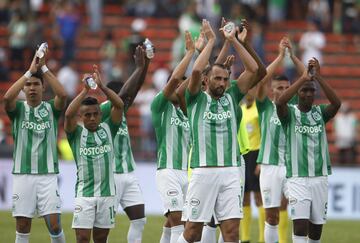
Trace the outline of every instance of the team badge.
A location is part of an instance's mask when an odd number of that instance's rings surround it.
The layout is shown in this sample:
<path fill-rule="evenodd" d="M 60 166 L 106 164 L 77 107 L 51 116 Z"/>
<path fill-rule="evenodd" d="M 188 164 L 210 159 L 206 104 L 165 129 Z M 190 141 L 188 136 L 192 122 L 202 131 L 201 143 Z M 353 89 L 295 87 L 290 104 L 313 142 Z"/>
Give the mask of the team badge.
<path fill-rule="evenodd" d="M 105 139 L 107 136 L 106 132 L 102 129 L 98 131 L 98 135 L 101 139 Z"/>
<path fill-rule="evenodd" d="M 43 118 L 47 116 L 48 116 L 48 111 L 45 109 L 43 108 L 39 110 L 39 115 Z"/>
<path fill-rule="evenodd" d="M 222 106 L 228 106 L 229 104 L 229 102 L 226 97 L 224 97 L 224 96 L 220 98 L 219 101 Z"/>
<path fill-rule="evenodd" d="M 319 112 L 315 111 L 317 112 L 313 112 L 312 115 L 313 119 L 316 121 L 320 121 L 321 119 L 321 114 L 320 116 Z"/>

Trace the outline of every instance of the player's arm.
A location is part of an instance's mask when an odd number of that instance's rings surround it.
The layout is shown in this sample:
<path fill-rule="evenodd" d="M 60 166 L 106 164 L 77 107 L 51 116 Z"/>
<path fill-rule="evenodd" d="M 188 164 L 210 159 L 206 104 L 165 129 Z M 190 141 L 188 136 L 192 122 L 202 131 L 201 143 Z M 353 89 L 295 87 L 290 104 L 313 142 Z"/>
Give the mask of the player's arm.
<path fill-rule="evenodd" d="M 292 47 L 292 42 L 286 36 L 287 42 L 287 46 L 289 51 L 290 57 L 293 63 L 294 64 L 298 74 L 300 75 L 304 74 L 303 73 L 306 69 L 305 65 L 303 64 L 301 60 L 298 59 L 294 52 L 293 45 Z"/>
<path fill-rule="evenodd" d="M 238 36 L 239 40 L 246 50 L 251 56 L 256 63 L 258 67 L 257 71 L 250 83 L 248 89 L 252 88 L 264 78 L 267 72 L 267 71 L 263 63 L 251 45 L 250 42 L 247 32 L 245 33 L 239 33 Z M 241 23 L 243 29 L 249 30 L 250 26 L 246 20 L 244 18 Z"/>
<path fill-rule="evenodd" d="M 16 101 L 19 94 L 25 85 L 26 81 L 34 74 L 37 72 L 36 59 L 35 61 L 36 56 L 34 56 L 30 66 L 27 72 L 22 76 L 8 89 L 3 98 L 4 100 L 5 110 L 9 112 L 14 111 L 16 107 Z"/>
<path fill-rule="evenodd" d="M 229 40 L 229 41 L 233 46 L 242 61 L 244 65 L 245 69 L 241 74 L 237 80 L 237 84 L 239 88 L 242 93 L 247 93 L 251 86 L 251 81 L 257 73 L 258 67 L 257 63 L 255 61 L 249 53 L 244 47 L 244 46 L 240 44 L 235 37 L 236 30 L 239 31 L 239 29 L 238 28 L 234 29 L 229 33 L 225 31 L 224 33 L 225 37 L 225 38 Z M 242 38 L 245 38 L 247 31 L 245 27 L 241 33 Z"/>
<path fill-rule="evenodd" d="M 287 89 L 286 89 L 275 103 L 276 105 L 278 117 L 281 119 L 287 117 L 288 113 L 288 109 L 287 104 L 290 100 L 297 92 L 306 81 L 310 81 L 312 79 L 309 75 L 307 70 L 305 70 L 300 78 L 295 82 Z"/>
<path fill-rule="evenodd" d="M 134 56 L 136 67 L 133 73 L 132 74 L 125 83 L 124 85 L 119 92 L 119 96 L 120 96 L 124 103 L 124 109 L 127 110 L 132 104 L 140 88 L 144 82 L 148 69 L 150 61 L 151 60 L 145 57 L 145 52 L 141 46 L 138 46 L 135 51 L 135 55 Z"/>
<path fill-rule="evenodd" d="M 266 98 L 267 94 L 268 83 L 272 78 L 275 72 L 280 66 L 281 65 L 285 55 L 285 48 L 287 47 L 285 38 L 282 38 L 279 44 L 279 53 L 277 57 L 274 60 L 266 69 L 266 74 L 264 78 L 262 79 L 258 85 L 256 93 L 256 99 L 260 101 L 262 101 Z"/>
<path fill-rule="evenodd" d="M 93 75 L 94 79 L 98 86 L 106 96 L 109 101 L 110 101 L 112 105 L 111 114 L 110 112 L 111 119 L 114 124 L 118 124 L 122 121 L 122 117 L 124 106 L 124 104 L 121 98 L 113 91 L 105 85 L 103 84 L 97 65 L 93 65 L 94 72 Z"/>
<path fill-rule="evenodd" d="M 224 42 L 219 54 L 215 62 L 215 63 L 220 64 L 221 64 L 225 63 L 231 45 L 229 41 L 225 38 L 224 33 L 223 27 L 225 26 L 226 22 L 225 18 L 223 16 L 221 22 L 220 35 L 223 37 L 224 41 Z"/>
<path fill-rule="evenodd" d="M 66 108 L 64 123 L 64 130 L 68 133 L 75 131 L 77 124 L 77 114 L 82 102 L 85 98 L 87 95 L 90 88 L 89 87 L 86 83 L 85 80 L 89 75 L 85 75 L 83 80 L 84 86 L 82 90 L 72 101 L 69 105 L 67 109 Z"/>
<path fill-rule="evenodd" d="M 195 47 L 190 32 L 186 31 L 185 34 L 185 40 L 186 52 L 183 58 L 179 64 L 174 70 L 168 82 L 164 88 L 163 93 L 165 97 L 166 98 L 171 101 L 175 101 L 179 100 L 175 92 L 179 84 L 182 80 L 188 66 L 191 61 L 192 58 L 195 51 Z"/>
<path fill-rule="evenodd" d="M 62 85 L 53 73 L 47 67 L 45 62 L 48 51 L 49 50 L 46 50 L 43 57 L 39 59 L 39 68 L 40 66 L 43 73 L 43 77 L 44 81 L 48 82 L 51 88 L 55 95 L 54 101 L 54 105 L 57 110 L 62 110 L 65 108 L 66 104 L 67 94 L 63 86 Z"/>
<path fill-rule="evenodd" d="M 194 95 L 201 91 L 201 76 L 202 72 L 207 64 L 213 48 L 214 47 L 216 38 L 214 33 L 210 25 L 209 21 L 205 20 L 203 20 L 202 25 L 202 29 L 206 38 L 208 41 L 205 47 L 196 60 L 194 64 L 193 69 L 191 76 L 191 80 L 189 82 L 188 89 L 191 95 Z"/>
<path fill-rule="evenodd" d="M 331 118 L 335 116 L 341 105 L 341 101 L 334 90 L 331 87 L 323 78 L 320 73 L 320 65 L 317 59 L 313 58 L 314 59 L 310 60 L 310 65 L 314 67 L 315 69 L 315 73 L 314 78 L 320 85 L 325 94 L 325 95 L 330 102 L 330 104 L 326 106 L 325 111 L 324 110 L 326 117 Z"/>

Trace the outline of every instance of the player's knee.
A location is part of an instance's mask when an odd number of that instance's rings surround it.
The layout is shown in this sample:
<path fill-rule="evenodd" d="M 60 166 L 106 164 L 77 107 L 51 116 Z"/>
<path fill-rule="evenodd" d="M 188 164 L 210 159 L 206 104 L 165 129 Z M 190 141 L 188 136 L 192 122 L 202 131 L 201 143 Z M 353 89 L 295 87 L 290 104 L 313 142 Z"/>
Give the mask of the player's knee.
<path fill-rule="evenodd" d="M 90 235 L 83 233 L 77 233 L 76 235 L 77 243 L 86 243 L 90 242 Z M 95 235 L 94 237 L 94 242 L 95 240 Z"/>
<path fill-rule="evenodd" d="M 29 220 L 17 220 L 16 223 L 16 231 L 20 233 L 29 233 L 30 231 L 31 225 L 31 221 Z"/>
<path fill-rule="evenodd" d="M 202 223 L 187 223 L 185 230 L 183 234 L 185 239 L 188 241 L 193 242 L 199 239 L 201 239 L 201 231 L 203 226 Z"/>
<path fill-rule="evenodd" d="M 279 223 L 279 215 L 278 213 L 271 210 L 266 210 L 266 222 L 271 225 L 278 225 Z"/>
<path fill-rule="evenodd" d="M 170 212 L 168 215 L 168 219 L 170 223 L 171 226 L 176 226 L 182 224 L 181 219 L 181 212 Z"/>
<path fill-rule="evenodd" d="M 308 224 L 307 220 L 294 220 L 293 227 L 294 235 L 301 236 L 307 236 L 308 234 Z"/>
<path fill-rule="evenodd" d="M 62 229 L 60 225 L 61 224 L 55 223 L 54 223 L 50 225 L 49 228 L 49 233 L 52 235 L 57 235 L 61 233 Z"/>
<path fill-rule="evenodd" d="M 224 241 L 227 242 L 238 242 L 239 238 L 239 227 L 225 227 L 227 228 L 222 228 L 221 230 L 223 237 Z"/>

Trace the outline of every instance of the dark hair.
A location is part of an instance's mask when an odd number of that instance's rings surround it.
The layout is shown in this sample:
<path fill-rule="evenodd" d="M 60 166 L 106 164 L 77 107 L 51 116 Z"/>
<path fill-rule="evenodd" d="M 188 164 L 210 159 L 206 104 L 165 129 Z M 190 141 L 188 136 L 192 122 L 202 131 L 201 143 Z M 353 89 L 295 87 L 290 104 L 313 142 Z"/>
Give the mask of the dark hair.
<path fill-rule="evenodd" d="M 81 105 L 89 106 L 90 105 L 97 105 L 99 104 L 97 99 L 93 97 L 87 96 L 89 97 L 86 97 L 83 101 L 82 99 Z"/>
<path fill-rule="evenodd" d="M 44 84 L 43 75 L 42 71 L 40 70 L 36 70 L 38 71 L 31 76 L 34 77 L 40 80 L 42 84 Z"/>
<path fill-rule="evenodd" d="M 107 85 L 107 87 L 116 93 L 119 93 L 124 84 L 123 82 L 115 81 L 110 81 Z"/>
<path fill-rule="evenodd" d="M 274 77 L 272 81 L 288 81 L 289 83 L 289 80 L 287 76 L 283 75 L 278 75 Z"/>
<path fill-rule="evenodd" d="M 228 71 L 228 72 L 230 76 L 230 71 L 224 64 L 218 63 L 213 63 L 215 64 L 209 65 L 208 68 L 207 66 L 203 72 L 206 75 L 208 75 L 213 68 L 214 67 L 216 66 L 227 71 Z M 206 69 L 206 73 L 204 72 Z"/>

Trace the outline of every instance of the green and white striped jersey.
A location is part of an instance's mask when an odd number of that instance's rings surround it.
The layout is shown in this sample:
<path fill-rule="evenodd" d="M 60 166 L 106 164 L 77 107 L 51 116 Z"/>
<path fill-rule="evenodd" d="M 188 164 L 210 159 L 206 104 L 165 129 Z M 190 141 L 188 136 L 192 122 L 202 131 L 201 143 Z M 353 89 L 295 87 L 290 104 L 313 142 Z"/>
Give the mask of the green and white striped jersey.
<path fill-rule="evenodd" d="M 77 170 L 76 197 L 92 197 L 115 196 L 115 186 L 113 172 L 113 165 L 112 161 L 114 156 L 113 139 L 118 129 L 120 124 L 118 125 L 113 124 L 110 117 L 104 121 L 100 123 L 98 128 L 94 133 L 82 126 L 77 126 L 75 131 L 71 133 L 67 133 L 68 140 L 70 145 L 76 162 Z"/>
<path fill-rule="evenodd" d="M 238 104 L 244 95 L 240 91 L 234 79 L 230 86 L 225 92 L 223 96 L 217 100 L 212 98 L 207 92 L 200 91 L 196 95 L 191 95 L 186 89 L 185 97 L 192 137 L 191 168 L 210 166 L 214 167 L 223 166 L 240 166 L 242 158 L 239 148 L 237 137 L 238 126 L 242 115 Z"/>
<path fill-rule="evenodd" d="M 170 101 L 166 99 L 162 91 L 157 94 L 151 105 L 152 119 L 155 130 L 158 148 L 158 160 L 157 168 L 162 169 L 166 168 L 182 170 L 187 170 L 188 158 L 190 147 L 190 128 L 188 119 L 179 107 L 175 107 Z"/>
<path fill-rule="evenodd" d="M 49 101 L 43 101 L 36 107 L 29 106 L 26 101 L 16 101 L 16 107 L 12 112 L 7 112 L 12 122 L 12 133 L 15 146 L 13 155 L 14 163 L 12 174 L 42 174 L 59 173 L 58 164 L 57 148 L 58 120 L 62 111 L 56 109 L 54 105 L 54 100 Z"/>
<path fill-rule="evenodd" d="M 331 175 L 331 168 L 325 126 L 325 124 L 329 119 L 324 112 L 326 105 L 313 105 L 311 110 L 305 113 L 299 110 L 297 105 L 288 105 L 288 113 L 287 117 L 280 119 L 285 132 L 286 140 L 286 159 L 287 177 L 309 177 Z"/>
<path fill-rule="evenodd" d="M 281 126 L 281 123 L 277 115 L 276 109 L 276 105 L 267 97 L 262 101 L 256 101 L 257 106 L 259 114 L 259 120 L 261 128 L 261 145 L 258 157 L 257 162 L 261 164 L 278 165 L 285 165 L 286 140 L 284 131 Z"/>
<path fill-rule="evenodd" d="M 124 111 L 121 124 L 114 139 L 114 162 L 115 166 L 114 173 L 127 173 L 131 172 L 135 170 L 136 166 L 131 147 L 131 143 L 128 131 L 127 121 L 125 115 L 126 111 Z M 111 101 L 104 101 L 100 106 L 103 116 L 102 114 L 103 119 L 110 117 L 111 107 Z"/>

